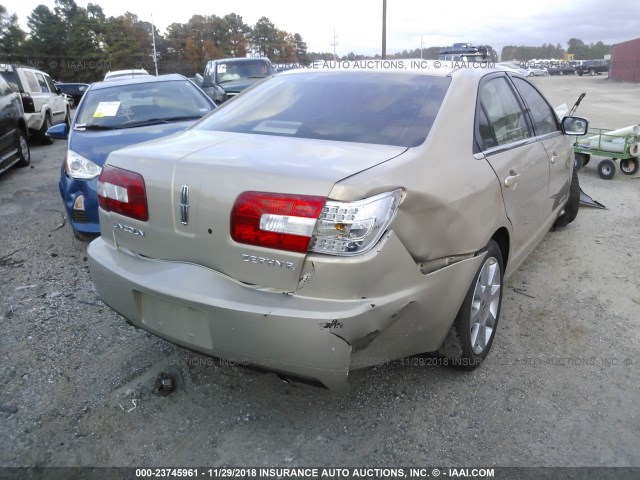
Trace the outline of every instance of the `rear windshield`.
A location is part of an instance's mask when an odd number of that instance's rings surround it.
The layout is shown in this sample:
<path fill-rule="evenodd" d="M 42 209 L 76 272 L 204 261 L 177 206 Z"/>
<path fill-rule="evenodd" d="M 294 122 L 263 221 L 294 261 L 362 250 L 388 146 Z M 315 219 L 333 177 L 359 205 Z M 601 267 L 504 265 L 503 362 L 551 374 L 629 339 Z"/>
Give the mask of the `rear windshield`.
<path fill-rule="evenodd" d="M 15 92 L 20 92 L 20 88 L 19 86 L 16 72 L 13 70 L 2 70 L 0 73 Z"/>
<path fill-rule="evenodd" d="M 434 77 L 423 75 L 382 72 L 311 72 L 302 74 L 275 76 L 264 81 L 252 88 L 249 94 L 244 94 L 224 105 L 193 128 L 198 129 L 328 140 L 413 147 L 424 142 L 435 119 L 450 81 L 448 77 Z"/>

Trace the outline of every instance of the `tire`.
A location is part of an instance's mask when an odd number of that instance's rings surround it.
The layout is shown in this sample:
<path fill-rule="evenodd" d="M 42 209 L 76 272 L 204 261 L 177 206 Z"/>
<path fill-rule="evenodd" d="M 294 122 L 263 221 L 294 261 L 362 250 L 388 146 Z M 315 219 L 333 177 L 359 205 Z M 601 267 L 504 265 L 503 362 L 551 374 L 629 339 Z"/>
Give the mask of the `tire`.
<path fill-rule="evenodd" d="M 19 129 L 18 134 L 17 146 L 19 153 L 19 159 L 17 163 L 16 162 L 16 167 L 23 168 L 30 165 L 30 150 L 27 136 L 25 132 Z"/>
<path fill-rule="evenodd" d="M 589 162 L 589 155 L 580 153 L 575 153 L 574 156 L 574 170 L 579 170 L 585 165 Z"/>
<path fill-rule="evenodd" d="M 553 229 L 560 227 L 564 227 L 573 222 L 577 216 L 580 205 L 580 190 L 578 174 L 577 170 L 574 168 L 570 187 L 569 198 L 564 208 L 564 212 L 557 218 L 553 226 Z"/>
<path fill-rule="evenodd" d="M 38 132 L 38 138 L 41 144 L 46 145 L 50 145 L 54 143 L 54 139 L 46 136 L 46 132 L 52 125 L 51 116 L 47 113 L 45 116 L 45 119 L 40 130 Z"/>
<path fill-rule="evenodd" d="M 503 285 L 503 264 L 502 255 L 498 245 L 495 241 L 491 240 L 485 249 L 486 255 L 470 286 L 455 320 L 438 352 L 451 361 L 452 365 L 468 370 L 472 370 L 478 367 L 489 353 L 497 328 L 501 306 Z"/>
<path fill-rule="evenodd" d="M 82 233 L 77 230 L 72 226 L 72 229 L 74 237 L 78 240 L 84 242 L 90 242 L 97 238 L 100 234 L 90 234 Z"/>
<path fill-rule="evenodd" d="M 606 180 L 610 180 L 614 177 L 616 170 L 616 165 L 612 160 L 606 159 L 601 161 L 598 165 L 598 173 L 601 178 Z"/>
<path fill-rule="evenodd" d="M 620 159 L 620 169 L 623 174 L 628 175 L 633 175 L 638 172 L 639 166 L 639 162 L 637 158 L 631 158 L 627 159 Z"/>

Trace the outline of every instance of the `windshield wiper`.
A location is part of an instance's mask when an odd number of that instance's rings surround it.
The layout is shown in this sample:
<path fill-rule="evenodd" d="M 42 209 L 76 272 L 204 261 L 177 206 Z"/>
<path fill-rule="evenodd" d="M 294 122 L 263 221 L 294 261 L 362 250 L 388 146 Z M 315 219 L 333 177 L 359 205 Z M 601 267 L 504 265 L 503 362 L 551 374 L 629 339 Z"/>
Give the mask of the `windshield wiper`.
<path fill-rule="evenodd" d="M 94 124 L 78 124 L 74 125 L 74 131 L 95 130 L 110 130 L 119 128 L 121 127 L 115 126 L 102 125 Z"/>
<path fill-rule="evenodd" d="M 124 123 L 121 128 L 128 128 L 135 127 L 152 125 L 163 124 L 181 121 L 199 119 L 203 117 L 200 115 L 183 115 L 185 116 L 180 116 L 157 118 L 153 118 L 139 121 Z"/>

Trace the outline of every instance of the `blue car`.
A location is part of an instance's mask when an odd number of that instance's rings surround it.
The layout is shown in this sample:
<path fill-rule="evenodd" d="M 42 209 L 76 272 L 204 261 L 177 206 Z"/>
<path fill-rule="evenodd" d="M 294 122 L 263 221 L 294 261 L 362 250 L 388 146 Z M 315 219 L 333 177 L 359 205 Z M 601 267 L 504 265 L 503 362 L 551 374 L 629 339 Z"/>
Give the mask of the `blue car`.
<path fill-rule="evenodd" d="M 56 125 L 48 130 L 48 136 L 59 139 L 69 138 L 66 158 L 62 165 L 59 186 L 67 214 L 75 236 L 85 241 L 100 234 L 98 211 L 97 182 L 103 165 L 112 151 L 123 147 L 164 137 L 184 130 L 216 107 L 213 101 L 198 87 L 182 75 L 173 74 L 169 75 L 138 77 L 91 84 L 85 93 L 78 107 L 69 131 L 65 124 Z"/>

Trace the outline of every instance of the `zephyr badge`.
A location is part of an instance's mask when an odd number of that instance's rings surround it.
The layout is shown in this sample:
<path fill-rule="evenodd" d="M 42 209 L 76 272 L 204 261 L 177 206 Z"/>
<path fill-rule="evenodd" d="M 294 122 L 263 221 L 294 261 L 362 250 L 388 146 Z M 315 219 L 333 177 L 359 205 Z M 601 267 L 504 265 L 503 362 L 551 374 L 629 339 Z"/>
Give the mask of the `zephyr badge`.
<path fill-rule="evenodd" d="M 188 224 L 189 208 L 189 188 L 186 184 L 181 187 L 180 202 L 180 212 L 181 222 L 184 226 Z"/>

